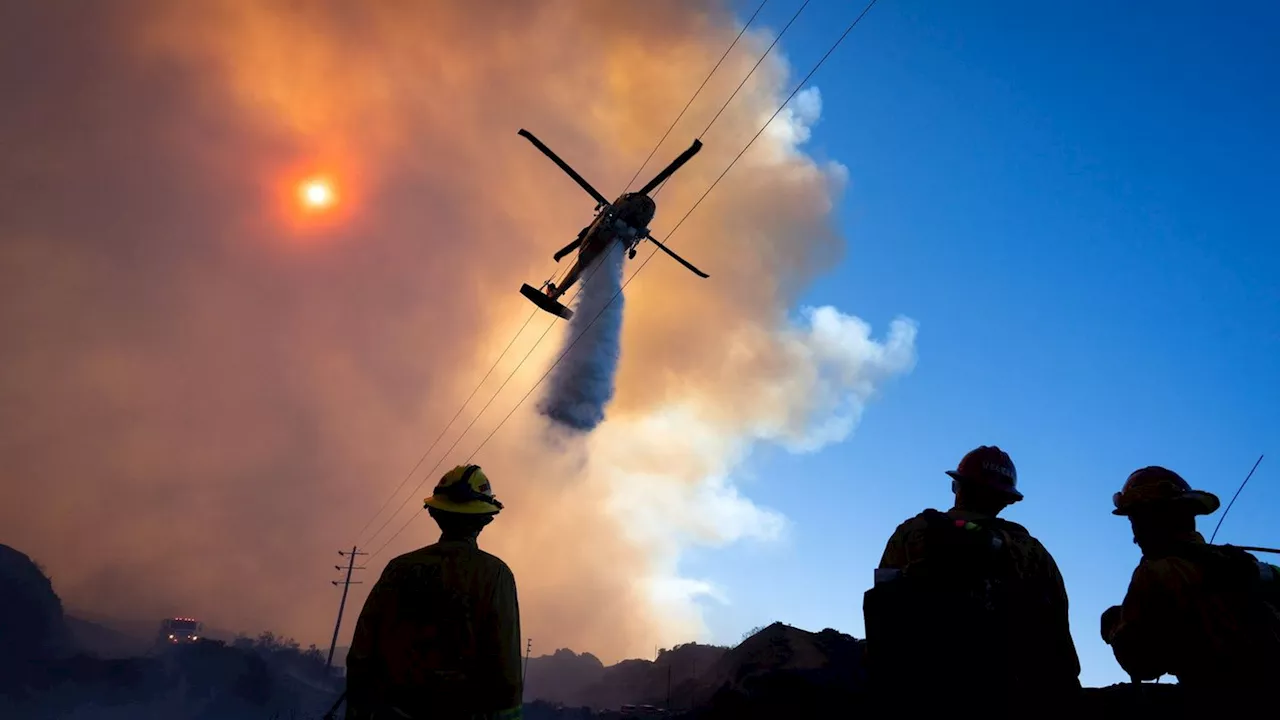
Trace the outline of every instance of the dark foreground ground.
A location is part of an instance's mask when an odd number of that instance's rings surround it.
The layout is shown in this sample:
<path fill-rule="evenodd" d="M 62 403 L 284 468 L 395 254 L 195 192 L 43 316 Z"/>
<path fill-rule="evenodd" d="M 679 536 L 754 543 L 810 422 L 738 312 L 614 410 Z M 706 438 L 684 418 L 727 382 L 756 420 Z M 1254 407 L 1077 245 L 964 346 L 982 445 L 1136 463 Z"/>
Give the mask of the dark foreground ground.
<path fill-rule="evenodd" d="M 136 648 L 112 655 L 108 648 L 119 645 L 119 633 L 66 615 L 48 577 L 25 554 L 0 544 L 0 720 L 318 720 L 335 703 L 342 681 L 325 675 L 321 652 L 266 634 L 229 643 L 206 639 L 187 645 Z M 872 699 L 863 663 L 865 642 L 831 629 L 815 633 L 778 623 L 760 629 L 734 648 L 689 644 L 663 651 L 655 660 L 630 660 L 606 667 L 592 655 L 563 650 L 531 661 L 527 672 L 525 717 L 529 720 L 606 718 L 677 717 L 692 720 L 764 720 L 816 717 L 918 717 L 918 700 L 930 694 L 924 686 L 917 698 Z M 1238 698 L 1215 698 L 1206 707 L 1194 708 L 1176 685 L 1128 684 L 1084 691 L 1073 706 L 1027 707 L 1024 717 L 1092 720 L 1150 717 L 1280 717 L 1275 699 L 1264 700 L 1255 711 L 1231 707 Z M 946 714 L 949 719 L 982 716 L 982 708 L 953 707 Z"/>

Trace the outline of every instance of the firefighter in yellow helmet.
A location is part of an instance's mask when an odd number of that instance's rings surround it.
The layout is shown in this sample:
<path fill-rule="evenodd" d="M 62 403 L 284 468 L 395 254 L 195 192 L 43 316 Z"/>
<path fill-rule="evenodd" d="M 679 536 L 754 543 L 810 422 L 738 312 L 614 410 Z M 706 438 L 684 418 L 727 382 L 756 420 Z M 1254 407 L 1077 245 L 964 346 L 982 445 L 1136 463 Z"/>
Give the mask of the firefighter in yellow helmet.
<path fill-rule="evenodd" d="M 521 639 L 516 583 L 509 567 L 500 559 L 477 548 L 477 536 L 504 506 L 495 497 L 488 478 L 477 465 L 458 466 L 444 475 L 423 504 L 442 531 L 438 542 L 392 559 L 370 593 L 358 619 L 347 661 L 348 693 L 347 720 L 415 719 L 519 720 L 522 704 Z"/>
<path fill-rule="evenodd" d="M 1213 514 L 1221 503 L 1214 494 L 1193 489 L 1180 475 L 1166 468 L 1151 466 L 1134 471 L 1113 498 L 1113 514 L 1129 518 L 1135 542 L 1143 552 L 1122 604 L 1105 610 L 1101 619 L 1101 633 L 1119 663 L 1134 680 L 1153 680 L 1165 674 L 1176 675 L 1180 686 L 1218 711 L 1224 702 L 1238 700 L 1280 678 L 1280 611 L 1267 598 L 1270 567 L 1237 547 L 1209 545 L 1196 529 L 1196 516 Z"/>

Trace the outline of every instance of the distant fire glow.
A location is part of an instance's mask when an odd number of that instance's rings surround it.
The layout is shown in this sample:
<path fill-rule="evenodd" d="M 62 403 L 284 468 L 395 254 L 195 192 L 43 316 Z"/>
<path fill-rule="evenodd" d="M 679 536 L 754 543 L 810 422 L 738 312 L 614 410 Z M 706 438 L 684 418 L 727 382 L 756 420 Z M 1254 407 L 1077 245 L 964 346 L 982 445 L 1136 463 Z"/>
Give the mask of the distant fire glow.
<path fill-rule="evenodd" d="M 312 178 L 301 183 L 299 187 L 299 198 L 303 206 L 309 210 L 316 211 L 327 209 L 335 203 L 336 195 L 332 183 L 326 179 L 318 178 Z"/>

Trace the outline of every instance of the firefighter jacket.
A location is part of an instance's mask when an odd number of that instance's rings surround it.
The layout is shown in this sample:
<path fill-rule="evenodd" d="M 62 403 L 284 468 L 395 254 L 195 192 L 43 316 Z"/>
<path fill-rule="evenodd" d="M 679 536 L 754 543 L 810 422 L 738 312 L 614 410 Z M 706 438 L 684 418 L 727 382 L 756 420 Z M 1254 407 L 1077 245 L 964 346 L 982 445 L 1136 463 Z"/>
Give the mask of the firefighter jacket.
<path fill-rule="evenodd" d="M 1214 689 L 1268 687 L 1280 676 L 1280 611 L 1265 599 L 1264 578 L 1271 575 L 1270 568 L 1241 550 L 1207 544 L 1198 532 L 1191 532 L 1168 544 L 1162 552 L 1146 550 L 1134 572 L 1122 604 L 1103 613 L 1102 638 L 1111 645 L 1117 661 L 1135 680 L 1151 680 L 1166 674 L 1177 676 L 1180 686 Z"/>
<path fill-rule="evenodd" d="M 1030 691 L 1051 694 L 1069 693 L 1079 689 L 1080 662 L 1070 631 L 1068 613 L 1068 598 L 1063 578 L 1051 554 L 1022 526 L 1012 522 L 955 508 L 945 512 L 945 517 L 971 527 L 976 524 L 995 536 L 1007 557 L 1012 590 L 1010 606 L 1001 609 L 1013 629 L 1005 651 L 1018 676 L 1009 681 Z M 882 570 L 904 570 L 931 555 L 928 513 L 921 513 L 898 526 L 888 541 L 879 565 Z"/>
<path fill-rule="evenodd" d="M 519 720 L 522 704 L 521 637 L 516 585 L 512 572 L 502 560 L 479 549 L 473 540 L 445 540 L 392 559 L 373 588 L 359 616 L 348 658 L 348 720 L 380 720 L 384 717 Z"/>

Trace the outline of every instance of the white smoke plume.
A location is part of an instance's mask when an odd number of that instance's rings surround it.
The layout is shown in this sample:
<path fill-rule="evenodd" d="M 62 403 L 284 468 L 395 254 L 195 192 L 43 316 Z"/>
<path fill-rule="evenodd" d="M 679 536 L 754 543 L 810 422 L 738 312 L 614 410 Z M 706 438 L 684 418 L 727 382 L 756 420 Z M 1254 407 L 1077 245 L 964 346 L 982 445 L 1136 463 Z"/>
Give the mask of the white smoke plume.
<path fill-rule="evenodd" d="M 903 319 L 877 340 L 866 323 L 830 307 L 791 316 L 809 282 L 841 260 L 844 244 L 834 216 L 848 170 L 807 156 L 803 144 L 822 109 L 818 90 L 806 89 L 672 236 L 671 229 L 788 94 L 798 75 L 772 54 L 704 138 L 704 149 L 663 188 L 654 233 L 713 276 L 705 281 L 658 257 L 628 284 L 614 394 L 592 434 L 550 447 L 535 402 L 517 406 L 565 345 L 561 328 L 530 350 L 551 319 L 541 315 L 520 338 L 387 512 L 386 531 L 352 538 L 383 501 L 470 394 L 531 309 L 516 288 L 545 274 L 552 253 L 591 216 L 591 200 L 515 133 L 528 127 L 606 194 L 621 188 L 739 31 L 738 21 L 716 0 L 670 0 L 625 5 L 578 0 L 430 2 L 215 0 L 70 3 L 0 1 L 0 315 L 0 461 L 5 469 L 0 538 L 44 563 L 68 606 L 145 619 L 192 614 L 217 627 L 327 642 L 337 601 L 330 582 L 337 550 L 358 542 L 372 552 L 404 526 L 352 590 L 342 643 L 368 588 L 388 557 L 436 539 L 420 503 L 442 470 L 471 458 L 484 466 L 506 508 L 480 541 L 511 564 L 519 582 L 523 628 L 539 648 L 572 647 L 611 661 L 700 636 L 704 629 L 691 595 L 717 592 L 708 579 L 681 577 L 679 559 L 688 548 L 784 534 L 788 520 L 752 502 L 734 482 L 755 443 L 777 443 L 805 452 L 849 436 L 871 397 L 913 367 L 915 328 Z M 674 148 L 698 135 L 770 43 L 767 30 L 748 31 L 670 136 Z M 326 215 L 298 211 L 296 183 L 313 172 L 334 177 L 339 203 Z"/>
<path fill-rule="evenodd" d="M 610 242 L 608 247 L 583 272 L 574 315 L 569 322 L 561 355 L 548 380 L 546 394 L 539 407 L 541 414 L 564 428 L 580 432 L 591 431 L 604 420 L 606 405 L 613 396 L 616 371 L 619 358 L 624 299 L 621 293 L 625 248 L 621 242 Z"/>

